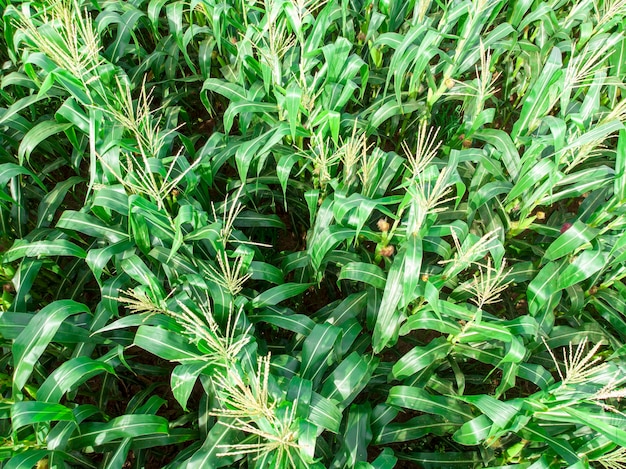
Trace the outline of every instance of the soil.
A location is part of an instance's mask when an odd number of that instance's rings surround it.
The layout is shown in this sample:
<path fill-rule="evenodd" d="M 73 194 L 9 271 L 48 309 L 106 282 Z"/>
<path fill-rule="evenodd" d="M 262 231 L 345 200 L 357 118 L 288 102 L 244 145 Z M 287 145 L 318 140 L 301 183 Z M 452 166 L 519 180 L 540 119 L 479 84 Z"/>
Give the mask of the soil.
<path fill-rule="evenodd" d="M 305 249 L 305 245 L 306 228 L 302 226 L 297 230 L 292 221 L 292 218 L 284 209 L 283 205 L 277 205 L 276 214 L 286 227 L 282 230 L 278 230 L 275 246 L 277 252 L 293 252 L 300 251 Z"/>

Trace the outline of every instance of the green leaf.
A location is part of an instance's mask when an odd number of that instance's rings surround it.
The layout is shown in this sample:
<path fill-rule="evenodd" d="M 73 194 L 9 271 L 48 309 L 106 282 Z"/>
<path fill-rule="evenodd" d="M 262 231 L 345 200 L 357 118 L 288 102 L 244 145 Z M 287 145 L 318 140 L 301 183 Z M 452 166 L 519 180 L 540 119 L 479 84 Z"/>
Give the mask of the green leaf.
<path fill-rule="evenodd" d="M 291 81 L 286 89 L 285 104 L 285 111 L 286 109 L 289 123 L 291 138 L 295 140 L 296 134 L 296 129 L 299 119 L 299 113 L 302 96 L 302 91 L 295 81 Z"/>
<path fill-rule="evenodd" d="M 308 251 L 310 255 L 313 269 L 317 271 L 320 267 L 327 253 L 336 247 L 339 243 L 355 236 L 356 232 L 354 229 L 335 226 L 328 227 L 324 227 L 319 234 L 316 234 L 314 238 L 310 240 Z"/>
<path fill-rule="evenodd" d="M 513 186 L 509 181 L 495 181 L 494 182 L 488 183 L 483 186 L 477 191 L 472 193 L 471 198 L 469 201 L 469 206 L 471 210 L 476 210 L 498 196 L 504 194 L 508 194 Z"/>
<path fill-rule="evenodd" d="M 333 433 L 338 433 L 342 419 L 342 411 L 331 401 L 322 396 L 317 393 L 313 392 L 311 402 L 308 420 L 322 429 L 325 429 Z"/>
<path fill-rule="evenodd" d="M 525 97 L 519 118 L 513 126 L 511 137 L 516 142 L 520 136 L 525 135 L 536 128 L 538 120 L 549 111 L 548 106 L 550 95 L 549 88 L 560 78 L 562 67 L 562 61 L 560 49 L 553 46 L 548 60 L 543 67 L 540 74 L 536 79 L 530 90 Z"/>
<path fill-rule="evenodd" d="M 532 316 L 536 316 L 543 312 L 550 312 L 555 305 L 557 295 L 559 291 L 558 285 L 558 281 L 560 270 L 560 266 L 554 262 L 550 262 L 544 266 L 534 279 L 529 283 L 527 296 L 528 298 L 529 311 Z M 539 324 L 541 328 L 545 325 Z"/>
<path fill-rule="evenodd" d="M 208 91 L 218 93 L 224 96 L 233 102 L 245 101 L 248 97 L 244 88 L 234 83 L 230 83 L 220 79 L 212 78 L 207 78 L 204 82 L 201 91 Z"/>
<path fill-rule="evenodd" d="M 31 106 L 39 101 L 43 99 L 50 99 L 45 93 L 37 93 L 19 99 L 12 103 L 7 109 L 3 109 L 4 113 L 0 114 L 0 125 L 8 123 L 17 116 L 19 115 L 19 112 Z M 7 85 L 6 81 L 7 81 L 8 76 L 4 76 L 3 87 Z"/>
<path fill-rule="evenodd" d="M 521 162 L 519 154 L 509 134 L 501 130 L 493 129 L 482 129 L 474 134 L 473 135 L 474 138 L 484 141 L 492 145 L 496 150 L 497 154 L 502 161 L 508 173 L 511 177 L 513 181 L 516 181 L 521 167 Z"/>
<path fill-rule="evenodd" d="M 296 404 L 297 406 L 297 412 L 302 414 L 303 416 L 308 414 L 312 396 L 312 381 L 302 379 L 298 376 L 293 376 L 289 383 L 286 396 L 288 400 Z"/>
<path fill-rule="evenodd" d="M 71 123 L 58 123 L 55 121 L 48 120 L 39 123 L 30 129 L 23 138 L 18 149 L 18 157 L 20 164 L 23 164 L 24 158 L 28 161 L 33 150 L 43 141 L 49 137 L 58 133 L 67 130 L 74 125 Z"/>
<path fill-rule="evenodd" d="M 24 240 L 17 240 L 9 250 L 5 252 L 3 258 L 4 262 L 11 262 L 23 257 L 56 256 L 70 256 L 84 259 L 87 254 L 83 249 L 66 240 L 59 239 L 52 241 L 42 241 L 28 242 Z"/>
<path fill-rule="evenodd" d="M 615 172 L 614 187 L 614 195 L 621 204 L 626 200 L 626 130 L 622 129 L 619 133 L 616 152 Z M 626 45 L 622 43 L 622 51 L 626 50 Z"/>
<path fill-rule="evenodd" d="M 108 186 L 95 191 L 93 202 L 94 207 L 102 207 L 118 213 L 125 216 L 128 216 L 129 210 L 129 198 L 124 187 L 120 185 Z"/>
<path fill-rule="evenodd" d="M 258 314 L 250 315 L 249 319 L 255 323 L 260 321 L 277 326 L 283 329 L 307 336 L 311 333 L 315 324 L 308 316 L 283 312 L 277 309 L 268 308 Z"/>
<path fill-rule="evenodd" d="M 169 427 L 167 419 L 161 416 L 145 414 L 134 414 L 130 415 L 124 415 L 114 418 L 107 423 L 93 422 L 82 423 L 80 433 L 74 436 L 67 441 L 70 448 L 84 448 L 90 446 L 99 446 L 120 438 L 129 438 L 140 437 L 153 434 L 169 434 Z"/>
<path fill-rule="evenodd" d="M 63 395 L 93 377 L 105 372 L 114 374 L 114 370 L 111 365 L 102 361 L 92 359 L 85 356 L 73 358 L 65 362 L 52 372 L 37 391 L 37 399 L 42 402 L 59 403 Z"/>
<path fill-rule="evenodd" d="M 426 469 L 438 469 L 443 467 L 453 469 L 456 467 L 461 468 L 480 467 L 483 460 L 480 453 L 476 452 L 462 452 L 446 451 L 445 453 L 437 452 L 430 453 L 426 452 L 416 452 L 403 454 L 403 459 L 417 465 L 418 467 Z M 501 466 L 502 469 L 512 466 Z"/>
<path fill-rule="evenodd" d="M 472 396 L 458 396 L 458 399 L 462 400 L 476 407 L 493 422 L 501 428 L 505 428 L 508 423 L 519 414 L 523 402 L 522 400 L 518 400 L 510 402 L 504 402 L 487 395 L 476 395 Z"/>
<path fill-rule="evenodd" d="M 574 258 L 572 262 L 568 263 L 561 272 L 558 278 L 558 288 L 565 289 L 576 284 L 581 282 L 590 277 L 605 267 L 607 259 L 606 253 L 599 249 L 586 250 Z"/>
<path fill-rule="evenodd" d="M 442 317 L 426 308 L 409 317 L 407 321 L 402 326 L 400 330 L 400 335 L 405 335 L 412 331 L 417 329 L 426 330 L 432 330 L 447 334 L 457 335 L 461 332 L 461 328 L 457 322 L 447 317 Z"/>
<path fill-rule="evenodd" d="M 141 285 L 149 287 L 152 293 L 154 298 L 163 298 L 165 295 L 160 281 L 152 271 L 138 255 L 134 254 L 127 257 L 120 264 L 124 272 Z"/>
<path fill-rule="evenodd" d="M 398 115 L 407 116 L 418 110 L 425 110 L 425 104 L 421 102 L 405 102 L 403 103 L 395 101 L 391 101 L 380 106 L 376 106 L 376 111 L 371 115 L 368 128 L 370 129 L 370 133 L 379 128 L 381 124 L 393 117 Z"/>
<path fill-rule="evenodd" d="M 200 362 L 183 364 L 176 366 L 172 372 L 171 379 L 171 389 L 174 396 L 177 401 L 186 412 L 187 410 L 187 403 L 199 375 L 208 365 L 208 363 L 202 361 Z"/>
<path fill-rule="evenodd" d="M 390 468 L 395 467 L 398 460 L 398 458 L 394 456 L 393 450 L 386 446 L 374 461 L 372 461 L 370 465 L 371 469 L 386 469 Z M 356 469 L 360 469 L 359 465 L 364 463 L 357 463 Z"/>
<path fill-rule="evenodd" d="M 233 225 L 237 227 L 259 227 L 283 229 L 286 227 L 277 215 L 267 215 L 261 214 L 251 211 L 242 211 L 237 217 L 234 222 Z"/>
<path fill-rule="evenodd" d="M 505 342 L 512 342 L 514 338 L 511 333 L 502 326 L 488 321 L 472 321 L 464 327 L 462 333 L 457 338 L 458 342 L 463 343 L 484 340 L 497 340 Z"/>
<path fill-rule="evenodd" d="M 104 238 L 108 240 L 112 243 L 128 240 L 130 235 L 120 229 L 116 229 L 106 225 L 96 218 L 81 212 L 72 211 L 68 210 L 63 213 L 57 223 L 56 227 L 60 229 L 73 230 L 98 238 Z"/>
<path fill-rule="evenodd" d="M 535 185 L 543 180 L 547 176 L 554 175 L 557 169 L 553 161 L 545 158 L 538 163 L 530 165 L 530 168 L 522 168 L 527 170 L 522 172 L 516 183 L 507 195 L 507 201 L 513 201 L 524 194 L 529 192 Z"/>
<path fill-rule="evenodd" d="M 11 456 L 4 466 L 4 469 L 32 469 L 40 461 L 46 457 L 51 453 L 49 450 L 37 449 L 29 449 L 28 451 L 15 455 Z"/>
<path fill-rule="evenodd" d="M 259 160 L 259 149 L 276 135 L 280 135 L 280 128 L 276 128 L 268 131 L 250 140 L 242 142 L 237 148 L 235 154 L 235 161 L 239 175 L 240 180 L 243 182 L 247 181 L 250 166 L 255 162 Z M 285 133 L 289 132 L 285 129 Z"/>
<path fill-rule="evenodd" d="M 467 446 L 473 446 L 481 444 L 488 438 L 493 425 L 493 422 L 484 414 L 483 414 L 473 419 L 468 421 L 459 428 L 453 435 L 454 441 Z"/>
<path fill-rule="evenodd" d="M 199 360 L 202 356 L 197 348 L 190 344 L 184 335 L 163 329 L 158 327 L 142 325 L 137 330 L 134 341 L 135 345 L 161 358 L 172 361 Z"/>
<path fill-rule="evenodd" d="M 565 408 L 564 411 L 573 417 L 579 422 L 587 426 L 593 430 L 605 436 L 615 443 L 623 447 L 626 446 L 626 430 L 608 424 L 602 419 L 598 418 L 598 415 L 587 411 L 583 409 Z"/>
<path fill-rule="evenodd" d="M 44 262 L 43 260 L 29 258 L 25 258 L 20 263 L 19 268 L 13 277 L 12 282 L 16 291 L 12 306 L 15 311 L 26 310 L 26 301 L 32 287 Z M 7 334 L 3 331 L 3 335 L 7 338 Z"/>
<path fill-rule="evenodd" d="M 399 443 L 412 440 L 418 440 L 429 434 L 443 436 L 458 428 L 458 424 L 451 423 L 442 417 L 435 415 L 424 414 L 401 423 L 390 423 L 382 426 L 375 439 L 376 444 L 382 444 Z"/>
<path fill-rule="evenodd" d="M 530 434 L 532 440 L 539 441 L 543 443 L 547 443 L 550 447 L 570 465 L 577 463 L 580 459 L 569 442 L 563 438 L 553 437 L 544 429 L 538 425 L 534 424 L 528 424 L 524 430 Z"/>
<path fill-rule="evenodd" d="M 193 231 L 185 236 L 184 239 L 187 243 L 188 242 L 203 240 L 208 240 L 211 244 L 215 246 L 215 244 L 221 235 L 222 223 L 220 222 L 216 222 L 209 225 L 203 226 Z"/>
<path fill-rule="evenodd" d="M 236 456 L 228 456 L 219 454 L 228 446 L 237 443 L 240 439 L 240 432 L 230 427 L 231 422 L 230 419 L 219 419 L 212 427 L 208 433 L 201 447 L 186 461 L 184 465 L 180 464 L 181 469 L 212 468 L 231 466 L 236 459 Z"/>
<path fill-rule="evenodd" d="M 301 378 L 314 380 L 315 377 L 321 374 L 326 367 L 330 352 L 334 349 L 337 340 L 341 332 L 341 328 L 325 323 L 323 324 L 316 324 L 304 343 L 302 349 L 301 369 L 299 374 Z"/>
<path fill-rule="evenodd" d="M 40 423 L 56 421 L 74 421 L 74 413 L 64 405 L 53 403 L 30 401 L 15 402 L 11 407 L 11 424 L 14 432 L 25 426 Z"/>
<path fill-rule="evenodd" d="M 245 113 L 273 113 L 277 111 L 277 107 L 275 104 L 269 103 L 246 101 L 232 101 L 224 114 L 224 128 L 227 133 L 231 131 L 234 119 L 238 114 Z"/>
<path fill-rule="evenodd" d="M 393 369 L 393 374 L 396 379 L 402 379 L 413 375 L 425 368 L 443 359 L 449 354 L 452 349 L 452 343 L 444 337 L 439 337 L 431 341 L 424 347 L 415 347 L 394 364 Z"/>
<path fill-rule="evenodd" d="M 121 442 L 117 444 L 114 450 L 106 455 L 104 462 L 106 462 L 106 466 L 103 465 L 104 469 L 116 469 L 123 466 L 126 462 L 128 457 L 128 453 L 130 450 L 133 440 L 130 438 L 123 438 Z"/>
<path fill-rule="evenodd" d="M 21 390 L 27 382 L 36 364 L 61 325 L 69 316 L 81 313 L 88 313 L 89 309 L 84 305 L 71 300 L 58 300 L 42 308 L 30 321 L 26 327 L 15 340 L 12 347 L 14 372 L 13 377 L 13 394 L 16 399 L 21 399 Z"/>
<path fill-rule="evenodd" d="M 327 321 L 339 326 L 351 319 L 358 317 L 366 307 L 368 295 L 367 291 L 364 291 L 352 294 L 347 297 L 331 311 Z"/>
<path fill-rule="evenodd" d="M 29 313 L 22 313 L 4 312 L 0 317 L 0 326 L 2 329 L 2 336 L 7 339 L 16 339 L 24 330 L 35 314 Z M 90 335 L 88 330 L 74 323 L 74 319 L 62 323 L 54 336 L 54 341 L 63 344 L 75 344 L 90 340 Z M 101 343 L 105 340 L 99 337 L 92 339 L 94 343 Z M 76 322 L 81 321 L 78 318 Z"/>
<path fill-rule="evenodd" d="M 283 193 L 283 197 L 285 197 L 285 207 L 287 203 L 286 194 L 287 187 L 290 180 L 289 178 L 294 165 L 302 159 L 302 155 L 295 153 L 290 153 L 292 154 L 282 155 L 279 160 L 276 169 L 276 173 L 282 189 Z"/>
<path fill-rule="evenodd" d="M 42 198 L 38 208 L 37 227 L 48 227 L 53 220 L 56 211 L 65 198 L 68 191 L 75 186 L 85 181 L 84 177 L 74 176 L 66 180 L 58 183 L 53 190 L 52 190 Z"/>
<path fill-rule="evenodd" d="M 131 448 L 134 450 L 139 450 L 147 448 L 152 448 L 162 446 L 175 445 L 191 441 L 193 442 L 198 440 L 200 436 L 197 430 L 186 428 L 170 428 L 169 434 L 155 434 L 143 435 L 132 438 L 132 443 Z M 182 456 L 183 452 L 178 455 Z"/>
<path fill-rule="evenodd" d="M 567 146 L 562 151 L 575 151 L 586 145 L 593 144 L 596 142 L 606 140 L 615 132 L 624 130 L 623 124 L 618 120 L 613 120 L 596 125 L 592 127 L 586 132 L 569 142 Z"/>
<path fill-rule="evenodd" d="M 347 453 L 347 460 L 344 466 L 351 467 L 355 467 L 357 461 L 366 461 L 368 458 L 367 448 L 372 439 L 372 434 L 369 423 L 371 411 L 371 406 L 368 403 L 360 405 L 352 405 L 349 410 L 347 423 L 343 435 L 345 452 Z"/>
<path fill-rule="evenodd" d="M 139 326 L 143 325 L 158 326 L 176 332 L 180 332 L 184 329 L 174 319 L 160 314 L 154 314 L 150 312 L 138 313 L 122 317 L 99 329 L 94 332 L 93 335 L 99 335 L 109 331 Z"/>
<path fill-rule="evenodd" d="M 378 289 L 384 289 L 386 282 L 386 276 L 383 270 L 376 265 L 360 262 L 351 262 L 343 266 L 338 276 L 338 280 L 351 280 L 366 283 Z"/>
<path fill-rule="evenodd" d="M 90 249 L 85 260 L 92 272 L 96 280 L 100 283 L 105 268 L 111 259 L 112 258 L 117 256 L 122 257 L 123 254 L 129 254 L 133 252 L 135 248 L 135 243 L 130 240 L 112 244 L 100 249 Z"/>
<path fill-rule="evenodd" d="M 321 395 L 327 398 L 338 402 L 341 407 L 345 407 L 351 403 L 354 399 L 369 382 L 372 374 L 375 370 L 379 359 L 371 357 L 363 356 L 356 352 L 353 352 L 341 361 L 341 362 L 325 380 L 321 391 Z"/>
<path fill-rule="evenodd" d="M 402 281 L 403 292 L 402 301 L 402 305 L 408 305 L 415 297 L 415 291 L 420 279 L 420 273 L 422 268 L 423 248 L 422 241 L 417 233 L 409 233 L 405 242 L 406 250 L 404 258 L 404 275 Z"/>
<path fill-rule="evenodd" d="M 572 253 L 578 248 L 584 244 L 589 242 L 597 236 L 598 230 L 590 227 L 579 220 L 577 220 L 567 228 L 565 230 L 555 241 L 550 244 L 544 255 L 544 259 L 549 260 L 555 260 Z"/>
<path fill-rule="evenodd" d="M 129 225 L 131 236 L 134 240 L 138 248 L 145 254 L 150 251 L 151 243 L 149 230 L 143 215 L 139 213 L 132 213 L 129 219 Z"/>
<path fill-rule="evenodd" d="M 422 389 L 409 386 L 393 386 L 389 392 L 387 400 L 388 404 L 437 415 L 444 417 L 450 421 L 456 423 L 463 423 L 474 418 L 468 406 L 460 403 L 455 399 L 442 396 L 433 395 Z"/>
<path fill-rule="evenodd" d="M 0 187 L 4 187 L 10 180 L 19 175 L 24 175 L 32 178 L 35 183 L 45 192 L 46 191 L 46 187 L 43 183 L 38 176 L 25 167 L 12 163 L 5 163 L 0 165 Z"/>
<path fill-rule="evenodd" d="M 252 301 L 252 306 L 256 309 L 268 306 L 273 306 L 287 299 L 291 298 L 300 294 L 307 290 L 312 284 L 286 283 L 269 289 L 255 297 Z"/>
<path fill-rule="evenodd" d="M 379 310 L 377 315 L 373 333 L 372 344 L 374 352 L 378 353 L 389 344 L 397 340 L 400 324 L 404 315 L 398 309 L 403 293 L 403 284 L 402 280 L 404 276 L 405 252 L 401 250 L 396 256 L 389 272 L 387 281 Z"/>
<path fill-rule="evenodd" d="M 71 123 L 78 129 L 80 129 L 85 134 L 89 134 L 89 119 L 85 111 L 79 105 L 74 98 L 69 97 L 56 112 L 55 116 L 59 116 Z"/>
<path fill-rule="evenodd" d="M 252 261 L 249 268 L 247 272 L 250 276 L 251 279 L 257 280 L 261 280 L 269 282 L 275 284 L 282 284 L 284 281 L 284 276 L 282 270 L 268 263 L 255 261 Z"/>

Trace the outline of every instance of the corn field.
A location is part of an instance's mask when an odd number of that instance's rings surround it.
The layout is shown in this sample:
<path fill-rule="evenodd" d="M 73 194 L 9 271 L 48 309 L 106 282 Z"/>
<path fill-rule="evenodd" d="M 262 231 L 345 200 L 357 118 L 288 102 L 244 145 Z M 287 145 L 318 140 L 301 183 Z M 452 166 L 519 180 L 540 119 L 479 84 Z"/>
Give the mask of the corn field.
<path fill-rule="evenodd" d="M 0 469 L 278 468 L 316 469 L 489 468 L 542 469 L 626 468 L 626 95 L 626 0 L 0 0 L 0 285 Z"/>

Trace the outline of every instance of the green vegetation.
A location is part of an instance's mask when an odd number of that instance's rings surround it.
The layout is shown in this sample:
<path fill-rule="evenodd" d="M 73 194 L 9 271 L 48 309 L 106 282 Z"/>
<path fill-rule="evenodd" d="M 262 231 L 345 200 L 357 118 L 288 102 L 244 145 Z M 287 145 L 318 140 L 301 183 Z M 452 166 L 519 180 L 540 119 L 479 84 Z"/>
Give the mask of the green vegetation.
<path fill-rule="evenodd" d="M 0 2 L 3 23 L 0 94 L 0 371 L 1 469 L 59 468 L 378 468 L 407 467 L 626 468 L 626 310 L 626 87 L 626 0 L 260 0 L 48 0 Z"/>

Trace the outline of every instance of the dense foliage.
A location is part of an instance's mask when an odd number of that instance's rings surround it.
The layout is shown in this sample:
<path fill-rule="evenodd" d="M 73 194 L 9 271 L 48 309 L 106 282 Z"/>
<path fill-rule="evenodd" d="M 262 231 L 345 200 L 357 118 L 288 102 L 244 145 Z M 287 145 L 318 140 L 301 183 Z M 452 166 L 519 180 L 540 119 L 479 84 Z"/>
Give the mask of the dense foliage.
<path fill-rule="evenodd" d="M 626 379 L 626 197 L 625 0 L 261 0 L 48 0 L 31 2 L 1 1 L 2 26 L 0 110 L 0 283 L 4 285 L 0 307 L 0 433 L 0 468 L 203 468 L 224 467 L 289 468 L 495 467 L 544 468 L 626 467 L 626 417 L 622 401 Z"/>

